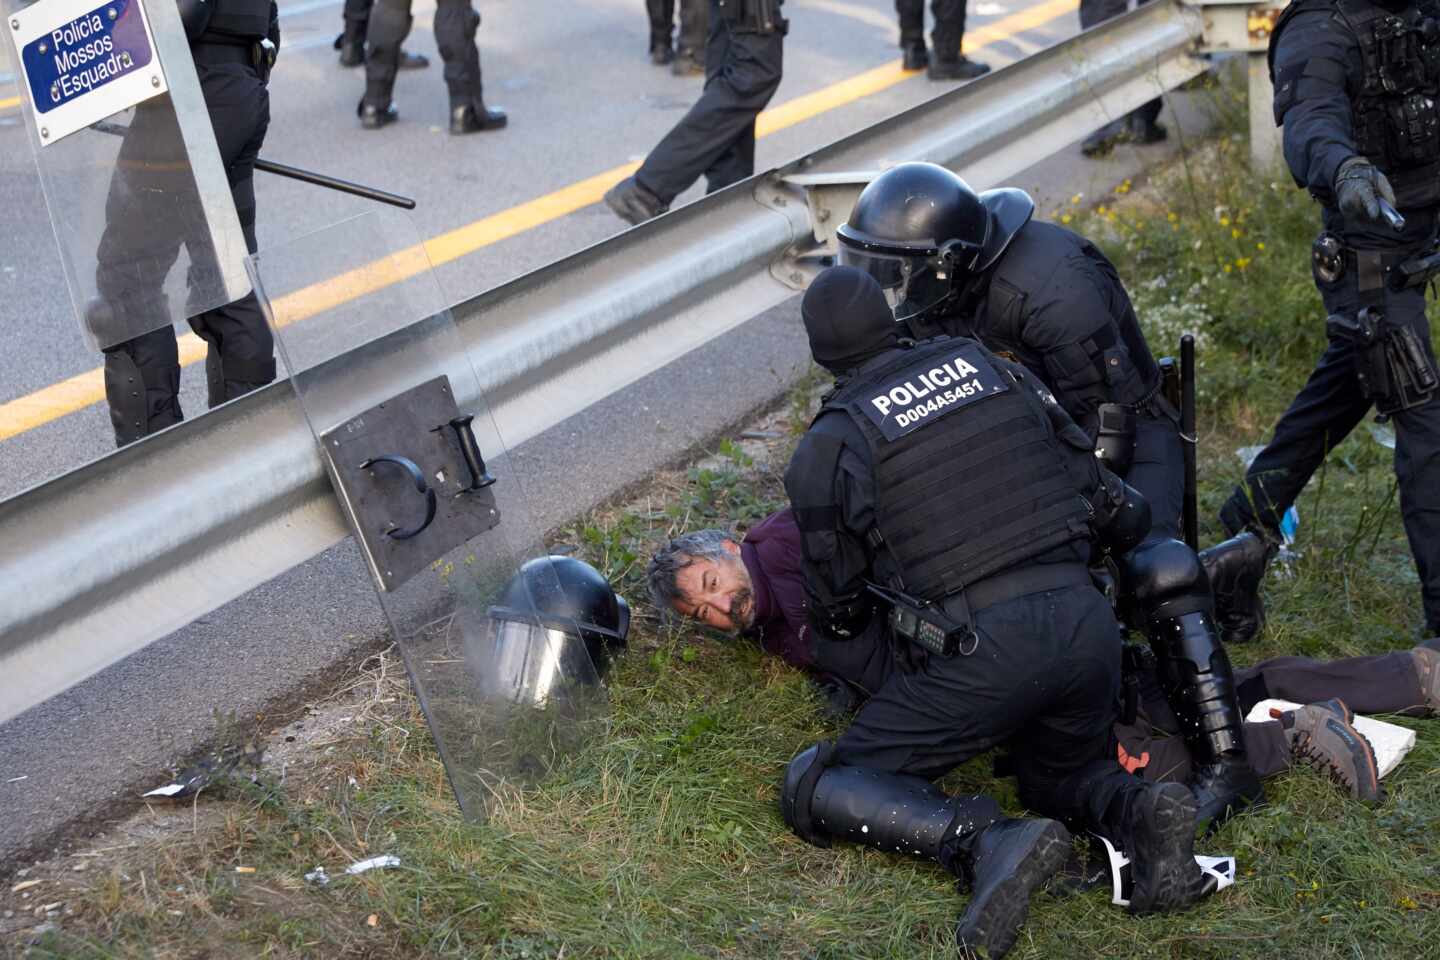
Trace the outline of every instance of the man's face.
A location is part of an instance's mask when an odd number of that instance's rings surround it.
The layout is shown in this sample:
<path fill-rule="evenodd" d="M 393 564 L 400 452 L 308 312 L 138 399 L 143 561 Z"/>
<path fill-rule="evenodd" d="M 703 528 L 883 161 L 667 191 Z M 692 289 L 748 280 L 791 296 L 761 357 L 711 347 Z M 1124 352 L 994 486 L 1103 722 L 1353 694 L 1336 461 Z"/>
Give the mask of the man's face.
<path fill-rule="evenodd" d="M 718 562 L 707 559 L 696 559 L 677 573 L 676 585 L 681 595 L 675 606 L 676 612 L 721 630 L 738 633 L 753 626 L 755 615 L 753 591 L 750 576 L 741 558 L 739 545 L 732 541 L 725 541 L 726 558 Z"/>

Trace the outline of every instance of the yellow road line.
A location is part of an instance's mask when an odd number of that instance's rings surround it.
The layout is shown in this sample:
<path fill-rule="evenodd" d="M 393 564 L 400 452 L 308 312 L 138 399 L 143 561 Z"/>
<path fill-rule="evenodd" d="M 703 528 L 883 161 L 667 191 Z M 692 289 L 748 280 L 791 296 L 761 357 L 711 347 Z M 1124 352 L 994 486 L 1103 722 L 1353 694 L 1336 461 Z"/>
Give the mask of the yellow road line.
<path fill-rule="evenodd" d="M 447 263 L 600 201 L 608 188 L 637 169 L 639 163 L 628 163 L 429 239 L 420 249 L 409 249 L 278 298 L 273 307 L 280 325 L 297 322 L 416 275 L 434 265 Z M 0 442 L 104 400 L 103 369 L 97 368 L 0 405 Z M 901 69 L 898 63 L 890 63 L 768 109 L 757 119 L 757 135 L 763 137 L 892 87 L 914 75 Z M 965 48 L 971 52 L 1074 12 L 1079 0 L 1049 0 L 971 31 Z M 204 360 L 207 344 L 191 332 L 178 336 L 181 365 L 185 367 Z"/>
<path fill-rule="evenodd" d="M 0 99 L 0 111 L 4 111 L 16 108 L 20 105 L 20 97 L 10 97 L 12 98 Z"/>

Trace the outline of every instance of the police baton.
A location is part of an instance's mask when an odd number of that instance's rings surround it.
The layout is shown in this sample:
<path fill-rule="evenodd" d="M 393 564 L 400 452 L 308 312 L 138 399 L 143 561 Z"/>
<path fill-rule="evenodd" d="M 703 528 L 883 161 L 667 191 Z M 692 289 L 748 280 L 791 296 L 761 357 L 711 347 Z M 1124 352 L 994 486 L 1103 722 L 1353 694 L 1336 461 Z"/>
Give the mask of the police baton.
<path fill-rule="evenodd" d="M 1181 337 L 1180 347 L 1181 361 L 1181 396 L 1179 429 L 1182 441 L 1182 458 L 1184 473 L 1183 530 L 1185 542 L 1194 550 L 1199 551 L 1198 538 L 1196 400 L 1196 366 L 1195 337 L 1189 333 Z"/>
<path fill-rule="evenodd" d="M 258 170 L 408 210 L 414 210 L 417 204 L 413 199 L 385 191 L 300 168 L 261 159 L 257 159 L 253 166 Z M 90 127 L 102 133 L 123 137 L 127 134 L 129 127 L 105 121 L 99 121 Z"/>

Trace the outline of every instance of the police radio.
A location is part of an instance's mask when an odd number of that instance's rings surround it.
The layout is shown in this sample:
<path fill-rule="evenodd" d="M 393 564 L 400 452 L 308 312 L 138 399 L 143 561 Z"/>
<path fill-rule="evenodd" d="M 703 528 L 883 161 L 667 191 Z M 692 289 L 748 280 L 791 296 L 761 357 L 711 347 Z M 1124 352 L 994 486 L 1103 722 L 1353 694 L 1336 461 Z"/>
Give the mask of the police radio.
<path fill-rule="evenodd" d="M 968 656 L 975 651 L 979 639 L 972 626 L 952 618 L 941 608 L 931 602 L 913 597 L 901 591 L 892 589 L 867 581 L 866 586 L 868 590 L 891 606 L 888 622 L 895 636 L 913 643 L 934 654 L 948 658 L 957 655 Z"/>

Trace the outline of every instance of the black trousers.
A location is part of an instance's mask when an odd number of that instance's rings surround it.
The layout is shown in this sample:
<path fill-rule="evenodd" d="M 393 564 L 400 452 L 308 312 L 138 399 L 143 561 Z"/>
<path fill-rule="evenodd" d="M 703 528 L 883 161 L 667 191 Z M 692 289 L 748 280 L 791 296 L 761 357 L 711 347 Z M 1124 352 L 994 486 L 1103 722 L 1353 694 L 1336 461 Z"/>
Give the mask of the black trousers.
<path fill-rule="evenodd" d="M 985 608 L 973 616 L 981 641 L 972 656 L 928 657 L 917 669 L 897 670 L 861 709 L 837 742 L 836 761 L 850 765 L 935 779 L 983 752 L 1004 744 L 1012 755 L 1022 803 L 1039 814 L 1093 827 L 1100 826 L 1111 799 L 1135 781 L 1117 767 L 1112 750 L 1112 729 L 1120 677 L 1120 629 L 1104 597 L 1090 586 L 1074 586 L 1021 597 Z"/>
<path fill-rule="evenodd" d="M 439 0 L 433 22 L 435 39 L 444 64 L 444 76 L 452 108 L 474 104 L 478 109 L 483 101 L 482 72 L 475 37 L 482 19 L 469 0 Z M 382 109 L 390 103 L 399 66 L 401 47 L 412 26 L 411 0 L 374 0 L 368 16 L 365 102 Z M 358 5 L 363 0 L 349 0 Z M 347 18 L 351 8 L 347 3 Z"/>
<path fill-rule="evenodd" d="M 1131 0 L 1080 0 L 1079 19 L 1082 31 L 1127 12 Z M 1133 115 L 1142 118 L 1148 123 L 1153 123 L 1162 110 L 1162 100 L 1157 97 L 1133 111 Z M 1143 5 L 1151 0 L 1136 0 L 1137 5 Z"/>
<path fill-rule="evenodd" d="M 965 26 L 968 0 L 932 0 L 931 5 L 933 24 L 931 39 L 932 47 L 940 59 L 954 59 L 960 55 Z M 902 48 L 923 43 L 924 31 L 924 0 L 895 0 L 900 30 L 900 44 Z"/>
<path fill-rule="evenodd" d="M 1136 440 L 1134 458 L 1125 480 L 1145 497 L 1151 508 L 1151 537 L 1183 540 L 1184 478 L 1183 443 L 1176 423 L 1164 417 L 1141 412 L 1137 414 Z"/>
<path fill-rule="evenodd" d="M 1276 698 L 1303 704 L 1338 698 L 1359 713 L 1403 713 L 1425 704 L 1409 650 L 1324 661 L 1294 656 L 1276 657 L 1236 671 L 1240 709 L 1246 714 L 1262 700 Z M 1143 708 L 1134 724 L 1116 724 L 1116 735 L 1126 754 L 1138 761 L 1149 757 L 1144 767 L 1145 779 L 1184 782 L 1191 773 L 1191 758 L 1179 731 L 1180 726 L 1160 690 L 1158 678 L 1152 675 L 1141 679 Z M 1270 777 L 1288 770 L 1292 764 L 1291 751 L 1279 721 L 1245 722 L 1243 729 L 1248 762 L 1260 777 Z"/>
<path fill-rule="evenodd" d="M 783 33 L 762 34 L 735 29 L 712 0 L 710 11 L 710 29 L 705 58 L 707 77 L 702 95 L 676 126 L 655 146 L 635 175 L 637 182 L 667 206 L 703 174 L 707 181 L 707 192 L 714 192 L 754 174 L 755 122 L 779 86 L 783 69 Z"/>
<path fill-rule="evenodd" d="M 183 245 L 207 244 L 208 238 L 158 229 L 133 212 L 144 190 L 186 190 L 156 150 L 178 141 L 173 115 L 141 105 L 121 146 L 106 205 L 106 225 L 97 253 L 97 286 L 102 297 L 116 284 L 134 282 L 122 276 L 139 270 L 151 274 L 155 298 L 163 297 L 162 286 Z M 234 62 L 207 64 L 203 48 L 196 48 L 196 68 L 248 250 L 256 252 L 254 166 L 269 125 L 268 90 L 254 67 Z M 236 302 L 189 318 L 190 327 L 209 344 L 210 405 L 217 405 L 274 380 L 273 337 L 253 293 Z M 121 445 L 184 419 L 179 400 L 180 365 L 174 332 L 167 326 L 106 349 L 107 359 L 114 353 L 132 361 L 144 386 L 143 415 L 124 410 L 111 395 L 111 416 Z"/>
<path fill-rule="evenodd" d="M 705 47 L 709 20 L 707 4 L 709 0 L 678 0 L 679 12 L 679 31 L 676 45 L 680 51 L 699 52 Z M 650 49 L 669 46 L 674 25 L 677 0 L 646 0 L 650 29 Z"/>
<path fill-rule="evenodd" d="M 1230 532 L 1256 525 L 1274 530 L 1331 449 L 1344 440 L 1371 411 L 1371 403 L 1361 395 L 1352 347 L 1346 340 L 1331 340 L 1304 387 L 1278 422 L 1272 439 L 1249 467 L 1245 480 L 1221 509 L 1220 518 Z M 1440 395 L 1438 391 L 1429 402 L 1393 416 L 1396 436 L 1394 467 L 1399 486 L 1400 510 L 1421 583 L 1422 598 L 1429 634 L 1440 633 Z M 1381 308 L 1390 320 L 1408 324 L 1434 359 L 1423 291 L 1411 289 L 1403 291 L 1384 290 Z M 1355 271 L 1349 271 L 1334 284 L 1318 284 L 1327 313 L 1354 316 L 1362 306 Z"/>

